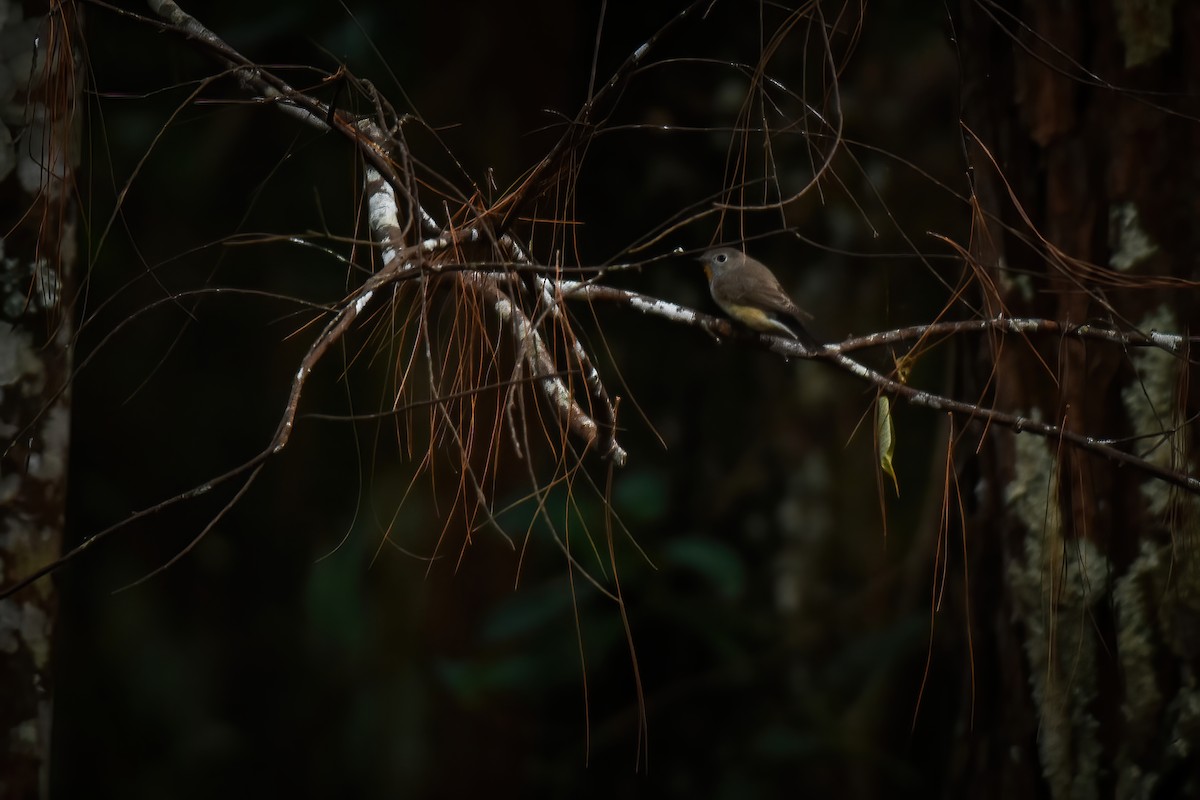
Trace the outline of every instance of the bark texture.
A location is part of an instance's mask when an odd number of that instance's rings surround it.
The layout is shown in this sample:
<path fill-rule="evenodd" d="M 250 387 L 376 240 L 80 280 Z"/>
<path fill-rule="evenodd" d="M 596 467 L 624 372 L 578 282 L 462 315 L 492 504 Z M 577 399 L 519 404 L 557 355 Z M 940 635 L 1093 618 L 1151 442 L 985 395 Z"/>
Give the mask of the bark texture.
<path fill-rule="evenodd" d="M 72 324 L 71 303 L 75 285 L 76 231 L 72 176 L 78 153 L 77 113 L 80 90 L 77 68 L 78 36 L 74 7 L 68 3 L 0 3 L 0 105 L 4 109 L 0 136 L 0 336 L 0 429 L 4 446 L 0 468 L 0 588 L 8 586 L 53 560 L 60 553 L 65 504 L 70 407 Z M 46 797 L 52 691 L 51 644 L 57 601 L 53 582 L 44 580 L 0 602 L 0 752 L 0 798 Z"/>
<path fill-rule="evenodd" d="M 976 642 L 973 723 L 965 710 L 961 726 L 971 737 L 954 786 L 961 796 L 1082 798 L 1200 796 L 1200 694 L 1196 670 L 1200 647 L 1200 570 L 1197 498 L 1043 439 L 992 428 L 977 473 L 965 476 L 963 486 L 975 487 L 976 515 L 969 521 L 972 621 Z M 991 273 L 1001 304 L 1013 314 L 1194 334 L 1197 292 L 1181 280 L 1197 279 L 1198 220 L 1200 13 L 1187 3 L 1078 2 L 963 3 L 959 32 L 964 75 L 964 118 L 980 207 L 995 218 L 976 227 L 972 253 Z M 1128 350 L 1077 341 L 1023 341 L 989 342 L 967 372 L 976 389 L 1001 409 L 1063 424 L 1067 429 L 1116 441 L 1164 466 L 1195 474 L 1197 399 L 1188 361 L 1155 349 Z"/>

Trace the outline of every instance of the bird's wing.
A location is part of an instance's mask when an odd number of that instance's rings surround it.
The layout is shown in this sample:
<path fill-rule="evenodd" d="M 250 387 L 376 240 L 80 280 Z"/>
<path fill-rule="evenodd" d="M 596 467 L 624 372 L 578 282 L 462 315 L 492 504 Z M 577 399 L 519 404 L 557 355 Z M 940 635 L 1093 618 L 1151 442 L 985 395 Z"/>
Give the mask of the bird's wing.
<path fill-rule="evenodd" d="M 720 288 L 727 299 L 737 305 L 745 305 L 785 314 L 803 322 L 812 319 L 812 315 L 797 306 L 782 288 L 773 273 L 765 267 L 752 263 L 747 263 L 741 267 L 741 274 L 735 273 L 724 277 Z"/>

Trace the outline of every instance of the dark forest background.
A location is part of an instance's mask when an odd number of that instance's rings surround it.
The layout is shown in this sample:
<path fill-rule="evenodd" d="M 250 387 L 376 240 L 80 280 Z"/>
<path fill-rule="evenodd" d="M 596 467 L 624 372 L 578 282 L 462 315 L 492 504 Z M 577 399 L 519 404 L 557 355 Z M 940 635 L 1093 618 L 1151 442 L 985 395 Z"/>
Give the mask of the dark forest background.
<path fill-rule="evenodd" d="M 936 795 L 953 769 L 972 678 L 967 622 L 957 613 L 932 614 L 945 430 L 934 414 L 896 407 L 898 496 L 876 476 L 870 413 L 873 391 L 822 363 L 794 362 L 616 307 L 577 310 L 621 407 L 629 466 L 615 473 L 611 498 L 630 533 L 616 544 L 649 734 L 642 743 L 631 650 L 617 609 L 577 579 L 572 587 L 563 557 L 525 502 L 503 517 L 519 548 L 484 530 L 464 550 L 461 517 L 447 517 L 458 478 L 410 483 L 418 461 L 377 424 L 303 418 L 289 448 L 194 552 L 158 577 L 121 591 L 184 548 L 230 497 L 220 492 L 154 514 L 61 571 L 52 783 L 55 797 L 388 796 L 902 797 Z M 232 80 L 206 88 L 198 105 L 183 102 L 213 65 L 188 41 L 93 7 L 86 17 L 90 80 L 81 189 L 90 264 L 76 362 L 90 359 L 75 380 L 67 545 L 241 463 L 269 441 L 307 337 L 295 334 L 309 318 L 287 300 L 212 294 L 195 303 L 158 302 L 172 292 L 228 285 L 330 303 L 345 294 L 348 270 L 330 255 L 285 243 L 230 246 L 232 234 L 352 234 L 359 175 L 347 144 L 240 97 Z M 873 2 L 839 83 L 846 139 L 867 144 L 835 162 L 836 176 L 781 213 L 752 215 L 722 231 L 694 224 L 661 241 L 639 260 L 747 236 L 829 340 L 931 320 L 950 298 L 941 281 L 962 267 L 929 231 L 963 241 L 970 225 L 967 166 L 959 117 L 964 78 L 944 5 Z M 586 96 L 595 52 L 600 82 L 676 10 L 657 3 L 597 3 L 527 2 L 363 3 L 277 2 L 184 5 L 239 50 L 263 64 L 350 68 L 403 108 L 415 107 L 475 181 L 506 187 L 539 160 Z M 756 63 L 763 45 L 758 3 L 720 3 L 667 36 L 586 153 L 577 188 L 575 244 L 582 265 L 629 261 L 628 247 L 664 220 L 723 189 L 735 115 L 749 85 L 728 63 Z M 386 408 L 380 363 L 362 357 L 343 375 L 332 359 L 314 376 L 302 410 L 344 414 Z M 616 283 L 716 314 L 697 264 L 684 256 L 659 258 Z M 580 543 L 587 530 L 604 552 L 601 499 L 581 485 L 549 494 Z M 821 43 L 796 31 L 770 62 L 773 76 L 805 86 Z M 523 466 L 508 464 L 497 483 L 497 506 L 525 497 Z M 427 135 L 413 134 L 413 151 L 454 181 L 457 169 Z M 938 354 L 920 361 L 914 384 L 948 386 L 948 358 Z M 396 544 L 421 555 L 445 534 L 439 558 L 429 563 L 382 542 L 389 524 Z M 342 364 L 375 347 L 365 328 L 350 338 Z M 802 141 L 778 156 L 783 169 L 810 167 Z M 149 151 L 109 231 L 114 198 Z M 284 72 L 297 87 L 319 79 L 297 68 Z M 864 356 L 884 368 L 888 353 Z"/>

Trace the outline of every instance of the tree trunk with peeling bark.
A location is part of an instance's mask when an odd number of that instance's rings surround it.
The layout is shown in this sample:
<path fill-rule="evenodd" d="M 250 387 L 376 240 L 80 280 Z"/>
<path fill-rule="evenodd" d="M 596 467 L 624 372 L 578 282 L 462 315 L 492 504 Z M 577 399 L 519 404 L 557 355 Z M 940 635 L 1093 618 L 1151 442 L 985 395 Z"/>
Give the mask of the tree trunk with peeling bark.
<path fill-rule="evenodd" d="M 78 152 L 77 112 L 81 86 L 77 73 L 78 31 L 74 7 L 68 3 L 4 3 L 0 9 L 0 34 L 6 46 L 0 53 L 0 85 L 11 89 L 0 100 L 6 114 L 0 129 L 0 290 L 0 421 L 4 444 L 0 473 L 0 589 L 10 585 L 55 559 L 60 552 L 65 506 L 69 428 L 72 316 L 77 247 L 72 175 Z M 0 760 L 0 799 L 47 797 L 52 688 L 51 643 L 58 600 L 53 582 L 42 581 L 0 602 L 0 725 L 4 738 Z"/>
<path fill-rule="evenodd" d="M 967 520 L 969 608 L 975 675 L 965 686 L 961 727 L 972 741 L 955 770 L 954 795 L 977 797 L 1172 797 L 1200 795 L 1200 538 L 1200 498 L 1115 464 L 1039 437 L 977 426 L 965 435 L 965 448 L 987 438 L 978 473 L 959 477 L 977 507 Z M 964 74 L 964 128 L 980 211 L 994 216 L 975 227 L 972 255 L 989 273 L 1005 313 L 1152 331 L 1195 333 L 1198 239 L 1196 177 L 1200 172 L 1199 69 L 1200 13 L 1190 5 L 1114 2 L 964 4 L 957 33 Z M 1200 406 L 1185 360 L 1155 348 L 1128 350 L 1085 341 L 989 341 L 968 370 L 968 391 L 993 398 L 996 408 L 1112 440 L 1164 467 L 1194 475 L 1196 439 L 1192 421 Z"/>

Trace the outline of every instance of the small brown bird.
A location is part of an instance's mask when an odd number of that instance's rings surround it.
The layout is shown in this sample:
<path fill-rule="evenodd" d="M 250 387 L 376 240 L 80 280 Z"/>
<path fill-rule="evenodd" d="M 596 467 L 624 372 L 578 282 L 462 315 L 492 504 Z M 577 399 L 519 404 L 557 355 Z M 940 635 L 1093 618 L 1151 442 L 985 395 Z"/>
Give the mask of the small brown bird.
<path fill-rule="evenodd" d="M 787 335 L 808 347 L 819 346 L 818 341 L 806 330 L 805 323 L 812 318 L 810 314 L 796 306 L 769 268 L 755 259 L 734 248 L 722 247 L 707 251 L 698 259 L 703 263 L 713 299 L 726 314 L 756 331 Z"/>

